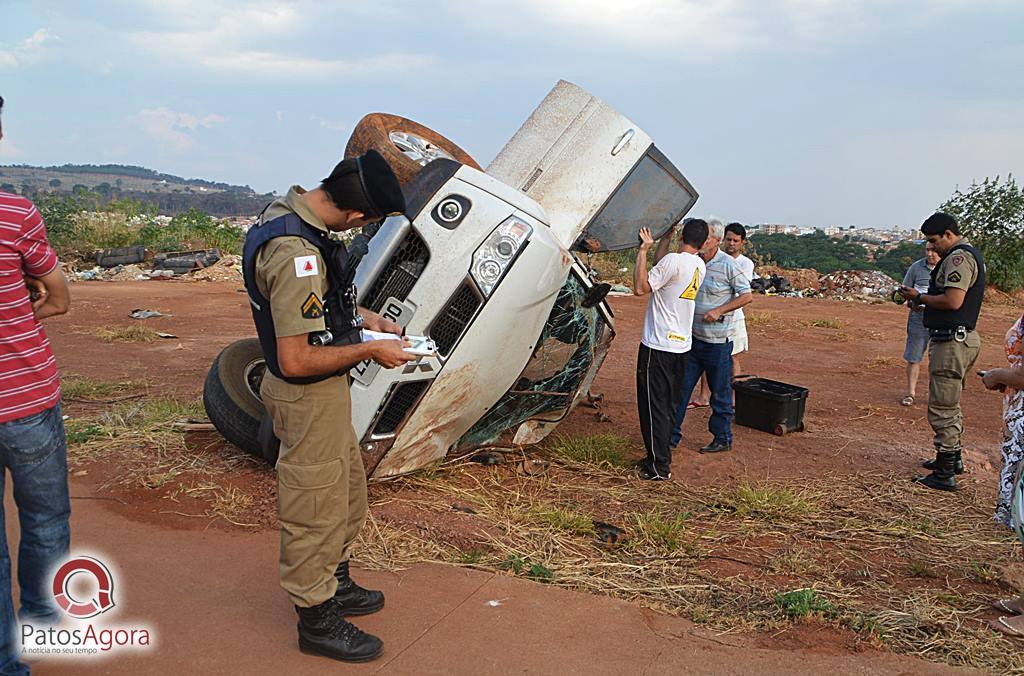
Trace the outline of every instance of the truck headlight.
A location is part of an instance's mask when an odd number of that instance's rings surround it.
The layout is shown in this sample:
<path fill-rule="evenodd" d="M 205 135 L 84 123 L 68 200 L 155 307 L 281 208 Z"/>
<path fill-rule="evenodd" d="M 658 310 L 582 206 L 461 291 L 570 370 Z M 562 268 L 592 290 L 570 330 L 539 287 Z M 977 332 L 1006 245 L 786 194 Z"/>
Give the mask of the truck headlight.
<path fill-rule="evenodd" d="M 484 296 L 488 297 L 496 286 L 528 239 L 532 231 L 532 227 L 513 215 L 495 229 L 474 253 L 471 270 L 471 274 Z"/>

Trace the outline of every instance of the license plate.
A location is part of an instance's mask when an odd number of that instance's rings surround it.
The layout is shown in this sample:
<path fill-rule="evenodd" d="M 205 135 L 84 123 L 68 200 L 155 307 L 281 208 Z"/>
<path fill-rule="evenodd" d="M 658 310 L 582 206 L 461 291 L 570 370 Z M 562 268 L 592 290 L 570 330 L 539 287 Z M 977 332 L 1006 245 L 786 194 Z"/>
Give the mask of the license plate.
<path fill-rule="evenodd" d="M 392 321 L 404 328 L 409 324 L 415 312 L 415 308 L 411 305 L 390 296 L 383 305 L 379 314 L 384 318 Z M 369 386 L 382 367 L 371 360 L 366 360 L 353 367 L 350 372 L 354 380 L 365 386 Z"/>

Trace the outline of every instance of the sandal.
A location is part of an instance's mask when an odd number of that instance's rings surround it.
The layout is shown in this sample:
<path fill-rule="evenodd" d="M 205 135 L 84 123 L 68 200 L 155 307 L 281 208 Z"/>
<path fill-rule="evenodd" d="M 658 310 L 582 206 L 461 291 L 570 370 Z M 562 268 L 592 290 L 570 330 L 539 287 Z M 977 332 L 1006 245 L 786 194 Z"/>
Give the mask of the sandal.
<path fill-rule="evenodd" d="M 687 409 L 691 409 L 708 407 L 710 404 L 704 404 L 692 401 L 687 404 Z"/>
<path fill-rule="evenodd" d="M 907 407 L 912 406 L 915 402 L 915 397 L 907 394 L 900 402 L 900 404 Z"/>
<path fill-rule="evenodd" d="M 1017 599 L 999 599 L 992 602 L 992 606 L 998 610 L 1013 615 L 1021 615 L 1024 611 L 1019 607 L 1013 607 L 1016 603 Z"/>
<path fill-rule="evenodd" d="M 989 627 L 999 633 L 1014 638 L 1024 638 L 1024 632 L 1015 628 L 1006 621 L 1007 617 L 1000 617 L 996 620 L 987 622 Z"/>

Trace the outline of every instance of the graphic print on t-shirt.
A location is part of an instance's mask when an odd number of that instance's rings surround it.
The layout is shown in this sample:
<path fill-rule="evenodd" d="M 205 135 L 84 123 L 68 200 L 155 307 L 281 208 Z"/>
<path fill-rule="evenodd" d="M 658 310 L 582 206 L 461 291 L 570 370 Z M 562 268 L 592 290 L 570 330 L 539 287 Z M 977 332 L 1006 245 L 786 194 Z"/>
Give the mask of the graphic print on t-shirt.
<path fill-rule="evenodd" d="M 679 297 L 679 298 L 687 300 L 695 300 L 697 294 L 700 286 L 700 269 L 694 270 L 691 282 Z"/>

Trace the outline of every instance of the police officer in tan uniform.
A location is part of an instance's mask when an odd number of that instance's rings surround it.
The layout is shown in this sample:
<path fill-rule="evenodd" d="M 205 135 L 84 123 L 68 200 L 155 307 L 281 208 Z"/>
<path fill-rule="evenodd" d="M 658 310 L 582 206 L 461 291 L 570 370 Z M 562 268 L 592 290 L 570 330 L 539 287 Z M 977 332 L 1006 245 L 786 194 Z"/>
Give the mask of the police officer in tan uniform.
<path fill-rule="evenodd" d="M 930 385 L 929 390 L 928 419 L 934 433 L 936 457 L 922 465 L 933 472 L 914 480 L 930 488 L 948 491 L 957 491 L 955 475 L 963 472 L 961 436 L 963 428 L 960 400 L 964 385 L 980 351 L 981 343 L 976 327 L 983 299 L 985 284 L 985 267 L 981 253 L 965 241 L 954 218 L 939 211 L 926 219 L 921 229 L 927 240 L 942 257 L 932 272 L 928 291 L 925 295 L 909 287 L 901 287 L 900 293 L 909 300 L 924 307 L 924 322 L 930 337 L 929 360 Z"/>
<path fill-rule="evenodd" d="M 343 618 L 375 612 L 384 607 L 383 593 L 360 588 L 349 576 L 349 555 L 367 516 L 366 476 L 352 423 L 348 368 L 368 359 L 390 369 L 417 358 L 404 351 L 405 339 L 360 342 L 361 327 L 401 335 L 401 327 L 355 304 L 354 262 L 343 245 L 328 234 L 363 227 L 406 209 L 398 180 L 383 157 L 371 150 L 366 155 L 342 161 L 317 189 L 307 192 L 297 185 L 263 212 L 259 223 L 247 232 L 243 260 L 246 285 L 267 368 L 260 392 L 281 447 L 277 464 L 279 521 L 281 525 L 280 582 L 297 610 L 300 650 L 346 661 L 369 661 L 381 655 L 382 640 L 361 631 Z"/>

